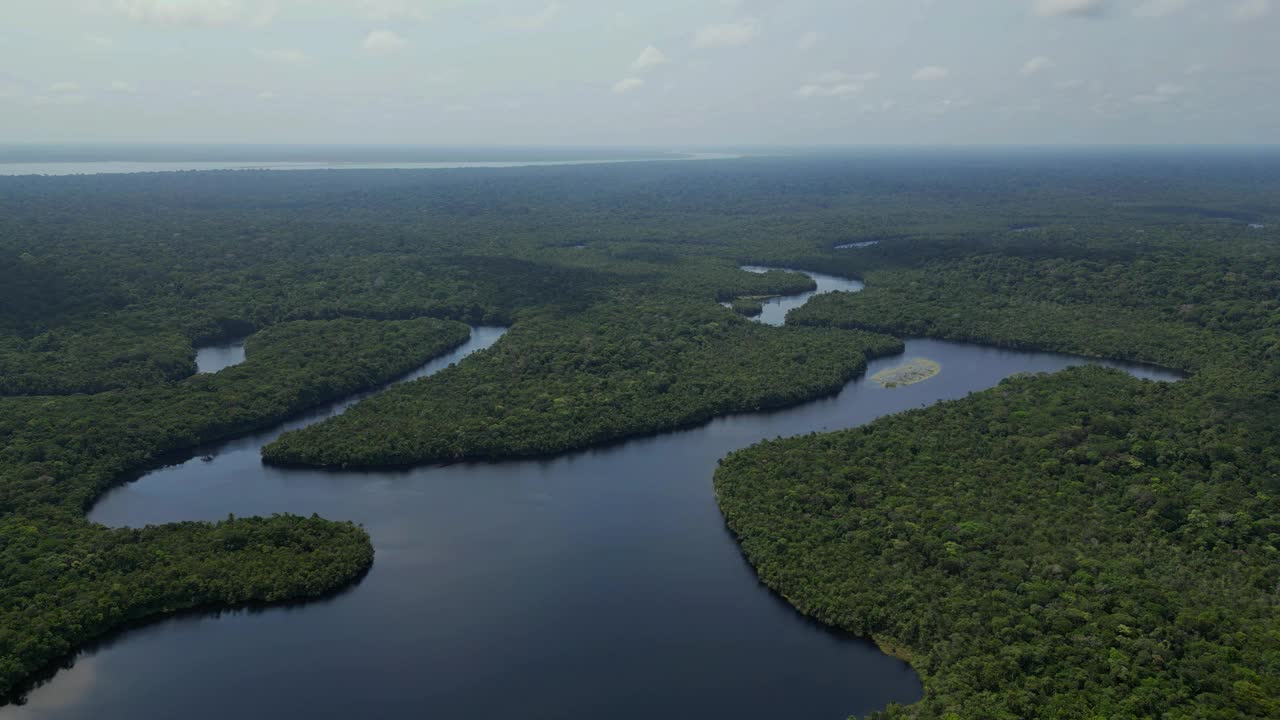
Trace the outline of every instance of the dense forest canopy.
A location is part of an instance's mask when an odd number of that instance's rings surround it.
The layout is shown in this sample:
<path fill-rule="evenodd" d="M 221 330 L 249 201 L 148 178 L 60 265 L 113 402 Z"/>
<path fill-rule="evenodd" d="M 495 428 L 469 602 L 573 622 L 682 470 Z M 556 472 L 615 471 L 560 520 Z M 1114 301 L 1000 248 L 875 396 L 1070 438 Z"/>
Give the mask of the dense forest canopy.
<path fill-rule="evenodd" d="M 827 332 L 804 328 L 775 328 L 741 319 L 714 304 L 626 297 L 571 317 L 531 318 L 519 324 L 498 348 L 436 376 L 387 391 L 334 419 L 286 434 L 263 450 L 267 461 L 288 464 L 370 467 L 463 459 L 549 454 L 700 422 L 721 414 L 780 407 L 836 391 L 865 368 L 866 358 L 901 351 L 901 342 L 891 337 L 857 331 Z"/>
<path fill-rule="evenodd" d="M 778 441 L 731 456 L 715 477 L 723 512 L 761 578 L 805 613 L 904 649 L 927 682 L 926 700 L 891 714 L 924 717 L 1275 717 L 1280 689 L 1280 506 L 1280 153 L 1267 150 L 865 151 L 707 162 L 438 171 L 211 172 L 68 177 L 0 177 L 0 698 L 15 699 L 40 668 L 122 624 L 180 609 L 311 598 L 353 581 L 374 561 L 368 535 L 339 519 L 280 517 L 111 531 L 82 517 L 99 493 L 170 453 L 270 424 L 312 405 L 381 384 L 464 341 L 467 322 L 510 325 L 499 344 L 436 376 L 382 393 L 339 418 L 281 438 L 265 455 L 281 463 L 372 465 L 556 452 L 702 421 L 717 414 L 800 402 L 837 389 L 875 356 L 901 348 L 900 336 L 923 335 L 1154 362 L 1189 372 L 1188 380 L 1165 387 L 1094 369 L 1014 380 L 989 392 L 845 433 Z M 760 297 L 812 289 L 802 274 L 740 272 L 743 263 L 800 268 L 865 279 L 865 292 L 819 295 L 778 328 L 744 320 Z M 248 333 L 248 362 L 212 375 L 194 376 L 194 346 Z"/>
<path fill-rule="evenodd" d="M 1280 659 L 1280 500 L 1280 450 L 1274 442 L 1280 406 L 1274 393 L 1262 403 L 1242 397 L 1229 404 L 1210 399 L 1193 381 L 1172 385 L 1135 380 L 1116 371 L 1087 368 L 1007 381 L 996 389 L 839 433 L 779 440 L 734 454 L 718 469 L 716 489 L 722 509 L 763 580 L 804 612 L 905 650 L 927 684 L 923 703 L 888 713 L 892 717 L 1206 717 L 1275 717 Z"/>

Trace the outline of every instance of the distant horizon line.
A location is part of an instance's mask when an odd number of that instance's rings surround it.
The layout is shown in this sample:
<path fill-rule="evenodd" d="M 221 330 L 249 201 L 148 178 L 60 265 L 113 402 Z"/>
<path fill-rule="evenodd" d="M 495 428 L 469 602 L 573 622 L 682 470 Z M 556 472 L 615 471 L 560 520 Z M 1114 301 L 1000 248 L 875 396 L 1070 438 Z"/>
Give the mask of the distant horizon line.
<path fill-rule="evenodd" d="M 986 143 L 776 143 L 696 143 L 682 144 L 660 143 L 632 144 L 602 143 L 391 143 L 313 142 L 177 141 L 135 141 L 115 140 L 93 141 L 18 141 L 0 140 L 0 149 L 52 147 L 234 147 L 257 148 L 351 148 L 492 149 L 611 149 L 662 150 L 666 152 L 679 152 L 694 148 L 793 148 L 797 149 L 864 148 L 1078 148 L 1097 147 L 1182 148 L 1207 147 L 1280 148 L 1280 141 L 1263 143 L 1208 142 L 1182 143 L 1102 142 Z"/>

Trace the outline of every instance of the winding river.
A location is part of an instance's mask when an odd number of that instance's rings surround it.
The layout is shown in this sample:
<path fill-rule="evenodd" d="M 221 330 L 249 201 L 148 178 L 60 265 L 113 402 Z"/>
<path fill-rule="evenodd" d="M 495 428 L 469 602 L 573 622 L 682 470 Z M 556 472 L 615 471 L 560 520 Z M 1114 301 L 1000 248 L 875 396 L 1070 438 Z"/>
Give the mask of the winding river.
<path fill-rule="evenodd" d="M 784 324 L 787 312 L 803 305 L 814 295 L 832 292 L 859 292 L 865 287 L 860 281 L 815 272 L 795 270 L 790 268 L 775 268 L 760 266 L 747 265 L 740 268 L 745 271 L 760 274 L 779 269 L 794 272 L 802 272 L 812 278 L 816 284 L 816 288 L 812 291 L 792 295 L 769 298 L 762 303 L 762 312 L 751 319 L 770 325 L 780 326 Z"/>
<path fill-rule="evenodd" d="M 376 563 L 362 583 L 331 599 L 302 606 L 174 617 L 120 634 L 81 653 L 72 665 L 32 692 L 28 704 L 0 709 L 2 718 L 280 718 L 427 717 L 450 718 L 810 718 L 835 720 L 918 699 L 922 688 L 912 669 L 863 640 L 809 622 L 760 585 L 726 528 L 713 498 L 711 477 L 719 457 L 766 438 L 856 426 L 881 416 L 986 389 L 1015 372 L 1052 372 L 1087 360 L 1058 354 L 1010 351 L 934 340 L 908 340 L 905 355 L 872 362 L 866 377 L 916 356 L 941 363 L 941 374 L 918 384 L 887 389 L 860 378 L 838 394 L 783 411 L 722 417 L 703 426 L 547 459 L 426 467 L 397 472 L 336 472 L 278 469 L 260 464 L 258 449 L 282 431 L 338 413 L 352 401 L 325 407 L 274 430 L 197 450 L 190 461 L 157 470 L 104 496 L 90 519 L 115 526 L 289 512 L 357 520 L 369 530 L 377 549 Z M 469 344 L 419 370 L 423 376 L 499 339 L 502 329 L 477 327 Z M 760 321 L 776 323 L 813 293 L 771 301 Z M 860 283 L 818 275 L 819 292 L 861 289 Z M 1157 380 L 1176 376 L 1149 368 L 1103 362 Z"/>

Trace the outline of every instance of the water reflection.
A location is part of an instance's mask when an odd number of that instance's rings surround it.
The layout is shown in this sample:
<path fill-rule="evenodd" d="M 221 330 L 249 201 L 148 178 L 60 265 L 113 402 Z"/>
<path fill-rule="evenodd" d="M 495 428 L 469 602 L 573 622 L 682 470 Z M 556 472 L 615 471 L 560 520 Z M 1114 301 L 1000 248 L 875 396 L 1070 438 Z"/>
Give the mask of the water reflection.
<path fill-rule="evenodd" d="M 244 362 L 246 358 L 245 349 L 245 338 L 240 338 L 223 343 L 196 348 L 196 356 L 197 374 L 215 373 L 228 367 L 238 365 Z"/>

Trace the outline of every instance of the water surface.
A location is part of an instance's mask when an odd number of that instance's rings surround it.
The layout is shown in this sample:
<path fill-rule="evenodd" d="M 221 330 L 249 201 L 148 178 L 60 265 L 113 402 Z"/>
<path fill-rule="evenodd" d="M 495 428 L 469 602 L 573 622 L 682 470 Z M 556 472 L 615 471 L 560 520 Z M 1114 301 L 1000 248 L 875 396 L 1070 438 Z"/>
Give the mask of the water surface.
<path fill-rule="evenodd" d="M 814 295 L 832 292 L 858 292 L 864 288 L 864 284 L 856 280 L 809 271 L 804 271 L 787 268 L 778 268 L 747 265 L 740 268 L 745 271 L 762 274 L 771 270 L 781 270 L 806 274 L 815 280 L 817 286 L 815 290 L 794 295 L 774 297 L 764 301 L 762 313 L 750 319 L 770 325 L 780 326 L 784 324 L 787 312 L 803 305 Z"/>
<path fill-rule="evenodd" d="M 906 354 L 940 362 L 941 374 L 918 384 L 888 389 L 858 378 L 836 395 L 784 411 L 723 417 L 700 427 L 547 459 L 428 467 L 396 472 L 339 472 L 263 467 L 258 451 L 278 430 L 199 450 L 215 455 L 155 471 L 106 495 L 90 513 L 93 520 L 115 526 L 289 512 L 355 519 L 370 531 L 377 553 L 373 570 L 360 584 L 331 600 L 296 607 L 171 618 L 119 636 L 81 654 L 74 666 L 31 694 L 28 706 L 0 709 L 0 717 L 110 720 L 160 716 L 198 719 L 306 717 L 577 718 L 807 718 L 837 720 L 920 698 L 921 685 L 910 668 L 867 642 L 811 623 L 757 582 L 715 505 L 711 479 L 719 457 L 764 439 L 855 426 L 879 417 L 988 388 L 1013 373 L 1057 370 L 1086 360 L 1058 354 L 1012 351 L 932 340 L 908 340 Z M 433 364 L 424 374 L 496 339 L 501 330 L 481 329 L 468 346 Z M 901 356 L 872 361 L 867 376 L 902 363 Z M 341 410 L 341 403 L 285 426 L 296 427 Z M 1123 366 L 1146 376 L 1175 379 L 1154 369 Z M 816 275 L 821 290 L 837 280 L 849 289 L 851 281 Z M 772 319 L 798 298 L 780 300 Z"/>
<path fill-rule="evenodd" d="M 215 373 L 223 369 L 243 363 L 246 357 L 245 352 L 245 339 L 242 338 L 223 343 L 196 348 L 196 358 L 197 374 Z"/>

